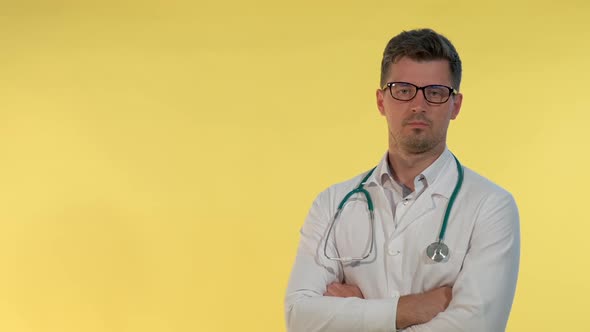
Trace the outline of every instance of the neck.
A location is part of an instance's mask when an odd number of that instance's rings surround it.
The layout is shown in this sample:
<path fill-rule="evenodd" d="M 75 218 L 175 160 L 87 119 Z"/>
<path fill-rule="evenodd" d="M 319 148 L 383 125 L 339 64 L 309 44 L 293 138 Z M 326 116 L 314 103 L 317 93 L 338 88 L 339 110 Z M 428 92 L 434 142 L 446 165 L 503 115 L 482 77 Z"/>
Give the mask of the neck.
<path fill-rule="evenodd" d="M 414 190 L 414 179 L 436 160 L 444 151 L 446 145 L 442 144 L 440 147 L 436 147 L 428 151 L 419 154 L 406 152 L 396 147 L 390 147 L 388 154 L 389 163 L 393 171 L 395 180 L 400 183 L 413 190 Z"/>

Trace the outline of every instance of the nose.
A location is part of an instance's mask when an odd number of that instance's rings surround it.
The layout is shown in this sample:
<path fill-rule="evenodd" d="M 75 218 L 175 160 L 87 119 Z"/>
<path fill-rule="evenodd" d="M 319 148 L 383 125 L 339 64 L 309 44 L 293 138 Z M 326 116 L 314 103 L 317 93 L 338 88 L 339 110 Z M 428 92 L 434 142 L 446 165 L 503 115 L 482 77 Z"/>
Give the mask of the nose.
<path fill-rule="evenodd" d="M 417 91 L 416 96 L 411 100 L 410 101 L 410 107 L 412 111 L 412 112 L 416 113 L 417 112 L 425 112 L 427 109 L 428 103 L 426 99 L 425 100 L 424 90 L 422 89 Z"/>

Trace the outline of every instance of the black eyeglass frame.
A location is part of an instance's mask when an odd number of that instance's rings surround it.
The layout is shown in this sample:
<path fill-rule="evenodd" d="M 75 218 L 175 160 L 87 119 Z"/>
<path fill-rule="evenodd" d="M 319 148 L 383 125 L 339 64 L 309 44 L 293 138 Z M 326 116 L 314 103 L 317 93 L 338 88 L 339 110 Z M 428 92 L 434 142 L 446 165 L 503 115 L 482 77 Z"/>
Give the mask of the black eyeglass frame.
<path fill-rule="evenodd" d="M 452 95 L 457 95 L 458 91 L 451 87 L 444 85 L 439 85 L 437 84 L 433 85 L 429 85 L 420 87 L 414 84 L 407 82 L 390 82 L 385 84 L 382 88 L 382 90 L 389 88 L 390 95 L 396 100 L 405 101 L 410 101 L 415 98 L 419 90 L 422 90 L 423 95 L 426 101 L 433 104 L 444 104 L 449 100 Z M 408 99 L 401 99 L 397 98 L 393 95 L 392 88 L 395 84 L 403 84 L 412 86 L 416 88 L 414 95 Z M 430 101 L 426 95 L 425 89 L 431 87 L 445 88 L 449 90 L 449 94 L 444 101 Z"/>

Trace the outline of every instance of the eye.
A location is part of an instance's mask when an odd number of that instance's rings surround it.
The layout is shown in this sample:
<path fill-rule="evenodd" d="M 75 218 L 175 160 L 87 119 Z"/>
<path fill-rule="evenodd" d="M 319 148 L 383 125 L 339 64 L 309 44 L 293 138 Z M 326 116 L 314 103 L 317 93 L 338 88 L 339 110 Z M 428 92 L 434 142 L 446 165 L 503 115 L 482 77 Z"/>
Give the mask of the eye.
<path fill-rule="evenodd" d="M 401 96 L 412 95 L 414 92 L 414 87 L 410 85 L 401 83 L 398 83 L 392 86 L 396 95 Z"/>
<path fill-rule="evenodd" d="M 427 99 L 431 100 L 432 101 L 437 101 L 445 99 L 449 94 L 449 92 L 447 88 L 436 86 L 430 86 L 425 89 L 425 91 Z"/>

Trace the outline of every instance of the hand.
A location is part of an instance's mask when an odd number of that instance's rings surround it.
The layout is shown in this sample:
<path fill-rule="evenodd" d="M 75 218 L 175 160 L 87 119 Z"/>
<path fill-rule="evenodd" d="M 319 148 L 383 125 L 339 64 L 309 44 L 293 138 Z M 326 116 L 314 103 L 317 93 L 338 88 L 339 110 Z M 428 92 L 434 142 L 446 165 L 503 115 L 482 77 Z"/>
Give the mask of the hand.
<path fill-rule="evenodd" d="M 360 289 L 356 285 L 336 283 L 332 283 L 327 286 L 327 289 L 323 296 L 344 297 L 342 298 L 351 297 L 357 297 L 363 299 L 365 299 Z"/>
<path fill-rule="evenodd" d="M 448 306 L 452 298 L 452 287 L 440 287 L 421 294 L 413 294 L 400 297 L 398 303 L 396 324 L 397 329 L 402 329 L 412 325 L 421 324 L 428 322 L 434 318 L 439 313 L 445 310 Z"/>

